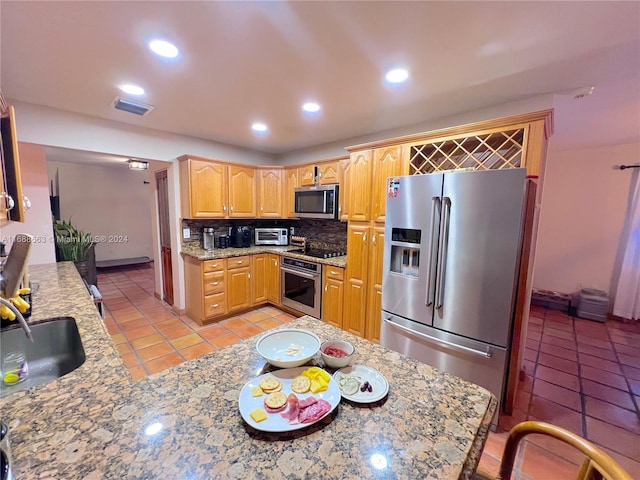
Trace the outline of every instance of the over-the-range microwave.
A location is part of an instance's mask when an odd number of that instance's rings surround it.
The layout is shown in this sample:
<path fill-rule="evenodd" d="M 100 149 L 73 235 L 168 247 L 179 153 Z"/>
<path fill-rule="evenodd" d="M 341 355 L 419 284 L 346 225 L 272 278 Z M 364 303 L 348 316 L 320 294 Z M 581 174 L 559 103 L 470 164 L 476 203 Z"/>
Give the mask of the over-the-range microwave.
<path fill-rule="evenodd" d="M 338 184 L 332 185 L 325 185 L 298 187 L 294 188 L 294 200 L 295 216 L 303 218 L 313 218 L 336 219 L 338 207 Z"/>

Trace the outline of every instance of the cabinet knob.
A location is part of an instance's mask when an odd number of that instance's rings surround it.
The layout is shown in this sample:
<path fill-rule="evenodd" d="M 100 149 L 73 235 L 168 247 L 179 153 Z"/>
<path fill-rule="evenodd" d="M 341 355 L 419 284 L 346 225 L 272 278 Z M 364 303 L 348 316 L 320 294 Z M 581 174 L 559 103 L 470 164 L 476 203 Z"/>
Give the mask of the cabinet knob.
<path fill-rule="evenodd" d="M 3 191 L 2 196 L 3 198 L 4 196 L 5 208 L 7 211 L 12 209 L 15 205 L 15 203 L 12 197 L 8 193 L 4 192 Z"/>
<path fill-rule="evenodd" d="M 226 211 L 227 209 L 226 204 L 223 203 L 223 211 Z"/>
<path fill-rule="evenodd" d="M 210 285 L 215 286 L 219 284 L 219 282 L 211 282 Z"/>
<path fill-rule="evenodd" d="M 23 205 L 25 210 L 27 210 L 31 208 L 31 202 L 29 198 L 25 195 L 23 195 Z"/>
<path fill-rule="evenodd" d="M 375 234 L 372 238 L 372 243 L 375 244 L 376 242 L 376 238 Z"/>
<path fill-rule="evenodd" d="M 234 209 L 233 205 L 230 205 L 230 211 L 233 212 L 234 210 Z"/>
<path fill-rule="evenodd" d="M 363 236 L 363 242 L 366 242 L 367 241 L 367 237 L 365 233 Z"/>
<path fill-rule="evenodd" d="M 251 278 L 251 274 L 249 273 L 247 274 L 249 279 Z"/>
<path fill-rule="evenodd" d="M 328 285 L 327 286 L 326 284 L 324 289 L 326 293 L 328 290 Z"/>

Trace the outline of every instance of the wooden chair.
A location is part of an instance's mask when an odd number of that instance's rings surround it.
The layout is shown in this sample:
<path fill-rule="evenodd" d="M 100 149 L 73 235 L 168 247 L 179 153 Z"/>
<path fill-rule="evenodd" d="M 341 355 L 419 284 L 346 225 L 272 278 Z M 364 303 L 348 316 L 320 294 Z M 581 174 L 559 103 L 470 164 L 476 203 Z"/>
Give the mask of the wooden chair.
<path fill-rule="evenodd" d="M 498 476 L 492 477 L 496 480 L 510 480 L 520 441 L 529 434 L 540 434 L 547 435 L 567 443 L 581 451 L 586 457 L 575 480 L 633 480 L 629 474 L 614 460 L 607 454 L 583 438 L 558 426 L 538 421 L 526 421 L 513 426 L 507 438 Z M 481 472 L 475 478 L 493 478 Z"/>

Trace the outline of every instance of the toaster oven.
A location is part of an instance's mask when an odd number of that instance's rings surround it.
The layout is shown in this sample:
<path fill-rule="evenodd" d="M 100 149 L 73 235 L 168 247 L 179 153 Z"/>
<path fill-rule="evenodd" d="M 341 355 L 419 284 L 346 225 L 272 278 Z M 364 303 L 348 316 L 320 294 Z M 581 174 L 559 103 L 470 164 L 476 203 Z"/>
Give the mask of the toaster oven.
<path fill-rule="evenodd" d="M 288 245 L 288 232 L 287 228 L 255 228 L 255 245 Z"/>

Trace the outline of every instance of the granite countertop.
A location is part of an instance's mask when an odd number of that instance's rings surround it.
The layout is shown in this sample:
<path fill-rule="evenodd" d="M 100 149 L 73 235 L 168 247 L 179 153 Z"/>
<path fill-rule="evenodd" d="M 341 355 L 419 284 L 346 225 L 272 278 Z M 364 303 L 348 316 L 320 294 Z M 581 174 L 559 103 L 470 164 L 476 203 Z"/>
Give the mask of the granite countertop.
<path fill-rule="evenodd" d="M 189 256 L 198 260 L 209 260 L 264 253 L 273 253 L 281 255 L 284 254 L 291 257 L 337 267 L 346 268 L 347 256 L 334 257 L 330 258 L 318 258 L 298 253 L 291 252 L 291 250 L 299 249 L 299 247 L 289 246 L 253 246 L 245 248 L 236 248 L 216 249 L 213 251 L 206 251 L 196 242 L 182 244 L 181 255 L 185 256 Z"/>
<path fill-rule="evenodd" d="M 338 337 L 351 341 L 356 347 L 356 362 L 378 369 L 390 382 L 389 396 L 375 404 L 363 405 L 343 401 L 330 416 L 307 428 L 283 434 L 273 434 L 257 431 L 245 424 L 238 411 L 239 392 L 247 381 L 271 369 L 255 351 L 256 336 L 133 383 L 72 263 L 30 267 L 32 278 L 40 283 L 40 291 L 34 295 L 34 321 L 46 316 L 67 315 L 76 318 L 88 360 L 81 367 L 58 380 L 0 399 L 1 419 L 8 424 L 16 478 L 93 480 L 104 479 L 172 478 L 189 479 L 230 478 L 469 478 L 478 461 L 496 405 L 495 398 L 484 389 L 307 316 L 298 319 L 285 326 L 310 330 L 323 339 Z M 155 434 L 146 429 L 153 424 L 162 426 Z"/>

